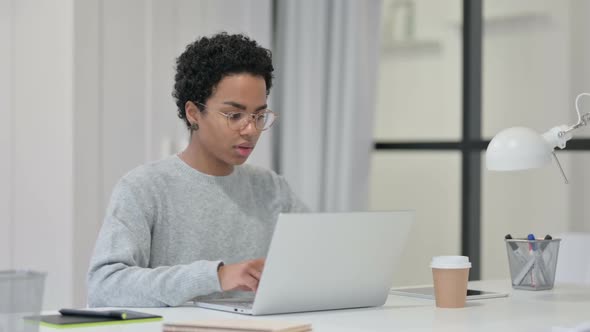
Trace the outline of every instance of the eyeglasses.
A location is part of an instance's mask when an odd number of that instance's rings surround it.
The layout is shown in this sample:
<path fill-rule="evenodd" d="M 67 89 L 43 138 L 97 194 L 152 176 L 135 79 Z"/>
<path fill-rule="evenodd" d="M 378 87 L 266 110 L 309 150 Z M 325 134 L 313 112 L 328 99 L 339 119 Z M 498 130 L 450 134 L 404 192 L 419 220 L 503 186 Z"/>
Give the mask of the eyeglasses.
<path fill-rule="evenodd" d="M 214 112 L 218 113 L 226 117 L 228 126 L 231 130 L 240 131 L 247 127 L 250 122 L 254 122 L 255 128 L 259 131 L 263 131 L 269 129 L 273 124 L 278 117 L 278 115 L 270 110 L 266 109 L 257 113 L 237 112 L 223 112 L 214 110 Z M 194 102 L 200 105 L 206 109 L 208 109 L 207 106 L 198 102 Z"/>

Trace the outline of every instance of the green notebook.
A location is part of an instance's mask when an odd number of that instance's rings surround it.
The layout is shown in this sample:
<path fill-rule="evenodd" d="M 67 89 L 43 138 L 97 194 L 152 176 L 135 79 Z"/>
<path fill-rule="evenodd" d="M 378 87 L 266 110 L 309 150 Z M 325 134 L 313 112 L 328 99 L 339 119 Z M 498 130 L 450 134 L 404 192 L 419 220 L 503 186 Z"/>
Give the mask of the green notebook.
<path fill-rule="evenodd" d="M 49 315 L 25 317 L 24 319 L 33 322 L 39 322 L 41 326 L 44 326 L 61 329 L 66 328 L 73 328 L 97 326 L 137 323 L 151 322 L 155 322 L 163 320 L 162 316 L 127 310 L 123 310 L 127 313 L 127 317 L 125 320 L 105 317 L 93 317 L 71 316 L 65 316 L 60 314 L 54 315 Z"/>

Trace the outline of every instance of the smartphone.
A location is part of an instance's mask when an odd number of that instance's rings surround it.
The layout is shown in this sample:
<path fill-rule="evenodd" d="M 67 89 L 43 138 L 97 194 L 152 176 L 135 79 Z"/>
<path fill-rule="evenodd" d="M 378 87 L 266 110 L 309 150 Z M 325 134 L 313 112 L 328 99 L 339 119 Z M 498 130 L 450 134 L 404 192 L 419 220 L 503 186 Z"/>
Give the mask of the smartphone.
<path fill-rule="evenodd" d="M 390 290 L 390 294 L 397 295 L 406 296 L 429 299 L 434 299 L 434 287 L 412 287 L 410 288 L 396 288 Z M 467 289 L 467 300 L 485 299 L 492 298 L 506 297 L 509 295 L 508 293 L 488 291 L 472 289 Z"/>

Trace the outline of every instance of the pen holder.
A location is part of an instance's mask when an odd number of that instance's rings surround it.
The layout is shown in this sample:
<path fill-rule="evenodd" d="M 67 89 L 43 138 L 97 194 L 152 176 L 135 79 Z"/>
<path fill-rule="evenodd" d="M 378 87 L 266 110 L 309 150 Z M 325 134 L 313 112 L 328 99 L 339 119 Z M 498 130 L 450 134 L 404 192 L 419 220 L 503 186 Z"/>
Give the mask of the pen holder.
<path fill-rule="evenodd" d="M 554 285 L 555 275 L 559 250 L 559 246 L 561 239 L 541 240 L 515 239 L 505 239 L 510 270 L 512 286 L 516 289 L 535 290 L 545 290 L 552 289 Z"/>
<path fill-rule="evenodd" d="M 0 332 L 31 332 L 38 331 L 40 325 L 23 320 L 24 316 L 39 315 L 41 310 L 45 279 L 46 274 L 37 272 L 20 270 L 5 270 L 0 272 Z"/>

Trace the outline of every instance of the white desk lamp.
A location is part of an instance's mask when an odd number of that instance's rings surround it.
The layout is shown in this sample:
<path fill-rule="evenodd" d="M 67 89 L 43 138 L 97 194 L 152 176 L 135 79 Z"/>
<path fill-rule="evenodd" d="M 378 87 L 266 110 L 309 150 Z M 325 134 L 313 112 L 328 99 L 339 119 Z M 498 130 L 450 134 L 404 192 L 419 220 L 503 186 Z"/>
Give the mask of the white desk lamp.
<path fill-rule="evenodd" d="M 492 139 L 486 151 L 486 164 L 488 170 L 497 171 L 506 171 L 521 170 L 533 168 L 539 168 L 548 164 L 551 160 L 551 156 L 554 157 L 567 184 L 568 180 L 554 151 L 555 146 L 561 149 L 566 147 L 566 142 L 572 138 L 572 132 L 577 129 L 586 125 L 590 120 L 590 113 L 581 115 L 579 110 L 578 103 L 581 96 L 590 96 L 590 93 L 581 93 L 576 97 L 575 106 L 578 116 L 578 122 L 574 125 L 570 126 L 564 125 L 553 127 L 542 135 L 537 133 L 533 130 L 525 127 L 514 127 L 503 130 Z"/>

